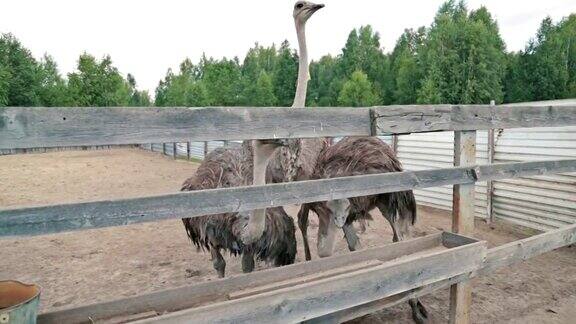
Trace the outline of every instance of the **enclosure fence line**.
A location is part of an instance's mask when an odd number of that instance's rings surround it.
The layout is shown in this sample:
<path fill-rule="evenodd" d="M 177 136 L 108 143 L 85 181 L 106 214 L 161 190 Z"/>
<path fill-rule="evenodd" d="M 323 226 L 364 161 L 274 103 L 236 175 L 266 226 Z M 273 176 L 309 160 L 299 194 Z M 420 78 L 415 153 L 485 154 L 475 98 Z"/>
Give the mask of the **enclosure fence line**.
<path fill-rule="evenodd" d="M 18 108 L 0 108 L 0 149 L 95 145 L 143 144 L 154 142 L 174 142 L 314 137 L 367 136 L 443 131 L 455 131 L 454 168 L 369 175 L 256 186 L 218 189 L 127 199 L 0 210 L 0 236 L 33 235 L 245 210 L 443 185 L 454 184 L 452 231 L 460 235 L 447 233 L 396 243 L 396 251 L 408 254 L 440 244 L 448 249 L 403 257 L 376 249 L 308 262 L 216 282 L 170 290 L 116 301 L 74 308 L 41 315 L 39 322 L 78 322 L 146 312 L 153 309 L 158 315 L 143 321 L 186 322 L 241 320 L 260 322 L 267 320 L 296 321 L 342 321 L 450 285 L 451 289 L 450 318 L 453 323 L 469 323 L 471 295 L 470 277 L 576 242 L 576 224 L 488 250 L 485 243 L 465 237 L 473 233 L 474 203 L 474 182 L 552 173 L 576 171 L 576 159 L 566 160 L 510 163 L 475 166 L 476 130 L 576 125 L 576 105 L 557 106 L 431 105 L 362 108 L 275 109 L 255 108 Z M 334 261 L 344 267 L 357 265 L 358 257 L 367 264 L 346 274 L 334 273 L 319 278 L 282 284 L 279 288 L 253 288 L 254 282 L 264 285 L 288 278 L 297 273 L 310 275 Z M 234 285 L 257 290 L 234 298 L 226 288 Z M 213 303 L 200 307 L 198 298 L 206 298 L 207 290 L 213 290 Z"/>
<path fill-rule="evenodd" d="M 576 173 L 526 177 L 515 179 L 506 179 L 495 182 L 490 181 L 476 183 L 475 206 L 476 216 L 489 222 L 500 221 L 539 231 L 547 231 L 571 224 L 576 223 L 576 188 L 573 184 L 576 180 Z M 576 126 L 512 129 L 485 130 L 477 132 L 477 164 L 546 160 L 576 158 Z M 397 157 L 403 164 L 405 170 L 416 170 L 451 167 L 453 163 L 454 132 L 438 132 L 414 134 L 401 136 L 396 135 L 380 136 L 378 137 L 393 147 Z M 159 143 L 140 145 L 143 149 L 162 153 L 177 159 L 186 159 L 198 162 L 209 152 L 219 147 L 235 147 L 241 145 L 241 141 L 211 141 L 209 142 Z M 419 205 L 447 210 L 451 210 L 453 201 L 451 185 L 416 190 L 414 193 Z M 557 105 L 576 104 L 576 99 L 552 102 Z M 550 105 L 551 101 L 523 103 L 525 105 Z"/>
<path fill-rule="evenodd" d="M 576 223 L 576 173 L 563 173 L 554 175 L 525 177 L 495 181 L 477 182 L 475 188 L 475 216 L 488 222 L 503 222 L 538 231 L 547 231 Z M 496 132 L 492 130 L 477 132 L 477 164 L 484 164 L 561 159 L 576 158 L 576 126 L 571 126 L 556 127 L 500 130 Z M 393 147 L 397 157 L 406 169 L 411 171 L 449 167 L 453 165 L 453 153 L 454 137 L 453 132 L 438 132 L 396 136 L 381 136 L 377 137 Z M 240 146 L 242 142 L 209 141 L 211 142 L 159 143 L 140 145 L 141 149 L 158 153 L 171 158 L 200 162 L 206 154 L 218 148 L 235 147 Z M 415 190 L 414 194 L 419 205 L 444 210 L 452 210 L 452 186 L 441 186 Z"/>

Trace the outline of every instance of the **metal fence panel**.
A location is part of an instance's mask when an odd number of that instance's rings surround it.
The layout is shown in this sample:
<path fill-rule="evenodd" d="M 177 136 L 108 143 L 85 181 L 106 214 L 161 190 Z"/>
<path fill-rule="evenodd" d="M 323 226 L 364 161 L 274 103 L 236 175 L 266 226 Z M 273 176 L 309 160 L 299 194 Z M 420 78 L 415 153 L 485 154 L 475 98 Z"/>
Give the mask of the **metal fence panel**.
<path fill-rule="evenodd" d="M 454 132 L 439 132 L 437 133 L 421 133 L 406 135 L 400 135 L 398 138 L 398 157 L 406 170 L 419 170 L 443 168 L 448 168 L 453 166 L 454 146 Z M 446 210 L 452 210 L 452 186 L 437 187 L 429 188 L 414 191 L 417 200 L 419 204 Z M 476 191 L 476 199 L 475 206 L 476 216 L 484 218 L 487 217 L 487 191 L 486 182 L 478 182 L 475 187 Z M 476 156 L 477 164 L 487 164 L 488 160 L 487 131 L 477 131 L 477 152 Z"/>
<path fill-rule="evenodd" d="M 517 178 L 497 181 L 494 184 L 494 194 L 493 199 L 495 217 L 520 225 L 540 230 L 548 230 L 571 224 L 576 222 L 576 173 Z M 526 129 L 513 129 L 496 132 L 495 163 L 502 162 L 518 162 L 527 161 L 550 160 L 576 157 L 576 126 L 566 127 L 536 128 Z"/>

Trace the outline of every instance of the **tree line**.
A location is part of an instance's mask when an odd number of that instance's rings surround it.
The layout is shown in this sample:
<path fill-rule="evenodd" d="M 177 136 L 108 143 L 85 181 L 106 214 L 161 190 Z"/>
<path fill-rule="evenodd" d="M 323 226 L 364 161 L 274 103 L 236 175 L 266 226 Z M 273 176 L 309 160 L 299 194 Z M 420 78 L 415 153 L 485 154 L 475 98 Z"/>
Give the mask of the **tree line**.
<path fill-rule="evenodd" d="M 0 106 L 147 106 L 151 104 L 149 96 L 146 91 L 137 91 L 135 78 L 129 73 L 125 79 L 120 73 L 117 68 L 113 66 L 110 56 L 106 56 L 99 60 L 93 56 L 86 53 L 81 54 L 78 60 L 76 71 L 69 74 L 66 79 L 62 77 L 53 58 L 47 54 L 37 61 L 25 47 L 11 34 L 2 34 L 0 38 Z"/>
<path fill-rule="evenodd" d="M 341 53 L 335 56 L 327 55 L 311 63 L 307 106 L 365 106 L 395 104 L 437 104 L 441 103 L 462 104 L 485 104 L 493 100 L 499 103 L 569 98 L 576 98 L 576 14 L 571 14 L 555 24 L 549 17 L 543 20 L 534 38 L 520 52 L 508 52 L 499 33 L 498 24 L 485 7 L 470 12 L 463 1 L 449 0 L 440 7 L 431 26 L 405 30 L 390 53 L 386 53 L 381 46 L 379 34 L 368 25 L 351 31 Z M 290 106 L 295 92 L 298 63 L 297 52 L 285 41 L 278 47 L 256 45 L 250 49 L 242 62 L 237 57 L 232 59 L 215 59 L 204 55 L 197 64 L 186 58 L 176 72 L 169 69 L 156 88 L 153 101 L 147 91 L 138 91 L 134 75 L 128 74 L 125 78 L 112 63 L 110 55 L 99 59 L 87 53 L 80 54 L 75 71 L 64 77 L 59 73 L 54 59 L 47 55 L 38 60 L 11 34 L 3 34 L 0 38 L 0 106 L 286 106 Z"/>

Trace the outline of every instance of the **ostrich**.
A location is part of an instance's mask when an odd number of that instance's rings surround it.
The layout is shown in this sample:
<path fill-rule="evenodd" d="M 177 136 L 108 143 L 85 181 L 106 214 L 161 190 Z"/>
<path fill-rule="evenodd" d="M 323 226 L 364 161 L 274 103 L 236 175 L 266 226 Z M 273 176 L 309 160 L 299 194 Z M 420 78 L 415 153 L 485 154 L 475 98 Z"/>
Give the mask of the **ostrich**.
<path fill-rule="evenodd" d="M 335 243 L 335 233 L 337 228 L 342 228 L 350 251 L 356 251 L 360 246 L 359 239 L 352 224 L 356 221 L 372 219 L 369 213 L 373 209 L 378 208 L 391 225 L 393 232 L 393 242 L 401 241 L 409 232 L 409 226 L 416 223 L 416 203 L 413 191 L 404 191 L 344 199 L 338 199 L 325 202 L 307 203 L 298 215 L 298 222 L 303 236 L 306 260 L 311 259 L 307 235 L 308 213 L 303 213 L 302 210 L 312 210 L 318 215 L 319 221 L 317 248 L 319 257 L 324 257 L 332 255 Z M 402 171 L 402 167 L 389 145 L 376 137 L 347 137 L 323 151 L 319 158 L 312 179 L 319 179 Z M 418 323 L 426 323 L 428 315 L 426 309 L 417 299 L 410 299 L 409 303 L 412 309 L 413 319 Z"/>
<path fill-rule="evenodd" d="M 214 268 L 222 279 L 225 275 L 226 263 L 220 251 L 223 249 L 228 251 L 233 255 L 242 255 L 242 272 L 251 272 L 254 268 L 254 257 L 278 266 L 286 265 L 294 263 L 296 252 L 295 227 L 292 218 L 288 216 L 282 207 L 266 209 L 264 235 L 252 243 L 244 244 L 241 239 L 242 231 L 246 226 L 250 215 L 244 212 L 236 213 L 227 213 L 182 219 L 188 236 L 197 248 L 210 251 Z M 207 155 L 194 176 L 185 181 L 181 190 L 188 191 L 248 185 L 252 182 L 252 146 L 248 143 L 239 148 L 217 149 Z M 270 156 L 276 147 L 276 142 L 268 143 L 263 142 L 261 150 Z"/>
<path fill-rule="evenodd" d="M 274 152 L 270 152 L 260 140 L 253 141 L 254 151 L 254 185 L 262 185 L 266 183 L 267 174 L 271 182 L 281 182 L 307 179 L 313 170 L 318 154 L 327 144 L 326 139 L 292 139 L 287 141 L 287 145 Z M 291 108 L 304 108 L 306 98 L 307 86 L 309 79 L 309 66 L 305 32 L 306 21 L 316 12 L 325 6 L 321 4 L 316 4 L 305 1 L 299 1 L 295 3 L 293 13 L 299 46 L 299 67 L 295 97 Z M 251 214 L 247 225 L 243 233 L 243 242 L 248 244 L 257 240 L 265 230 L 265 210 L 254 210 Z"/>

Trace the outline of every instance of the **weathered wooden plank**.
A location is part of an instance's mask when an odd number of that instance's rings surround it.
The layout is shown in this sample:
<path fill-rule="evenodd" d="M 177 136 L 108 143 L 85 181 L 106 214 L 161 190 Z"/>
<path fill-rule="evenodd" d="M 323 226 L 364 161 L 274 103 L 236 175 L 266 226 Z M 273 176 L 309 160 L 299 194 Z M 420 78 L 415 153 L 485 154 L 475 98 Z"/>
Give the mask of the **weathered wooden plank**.
<path fill-rule="evenodd" d="M 486 206 L 487 220 L 490 224 L 494 222 L 493 204 L 494 192 L 494 181 L 488 180 L 486 187 L 486 193 L 487 199 Z M 493 164 L 495 155 L 495 130 L 491 129 L 487 131 L 488 141 L 487 147 L 488 146 L 487 152 L 488 156 L 488 164 Z"/>
<path fill-rule="evenodd" d="M 485 274 L 495 270 L 495 269 L 510 265 L 518 262 L 523 261 L 538 255 L 558 248 L 576 243 L 576 224 L 532 236 L 528 238 L 512 242 L 490 249 L 483 267 L 479 270 L 479 274 Z"/>
<path fill-rule="evenodd" d="M 443 232 L 442 235 L 443 246 L 450 248 L 467 244 L 470 244 L 477 241 L 477 240 L 471 237 L 453 233 L 451 232 Z"/>
<path fill-rule="evenodd" d="M 474 230 L 475 196 L 475 183 L 470 183 L 466 184 L 457 184 L 453 186 L 452 231 L 459 234 L 468 235 L 473 235 Z M 472 301 L 472 287 L 470 281 L 463 281 L 463 282 L 452 285 L 450 289 L 450 323 L 457 324 L 466 324 L 470 322 L 470 309 Z M 458 131 L 454 133 L 454 166 L 470 166 L 476 164 L 476 130 L 470 131 Z"/>
<path fill-rule="evenodd" d="M 370 314 L 404 303 L 409 300 L 414 298 L 418 298 L 434 292 L 438 290 L 446 288 L 451 285 L 462 281 L 467 280 L 471 277 L 471 273 L 466 273 L 451 278 L 427 285 L 422 286 L 402 293 L 364 304 L 308 320 L 301 322 L 307 324 L 326 324 L 324 323 L 337 324 L 342 323 Z"/>
<path fill-rule="evenodd" d="M 417 256 L 411 256 L 377 266 L 292 287 L 280 289 L 248 297 L 181 311 L 138 322 L 139 323 L 159 322 L 164 323 L 228 323 L 232 322 L 251 323 L 273 323 L 279 319 L 288 323 L 297 322 L 313 318 L 383 298 L 421 286 L 450 278 L 465 273 L 473 271 L 481 265 L 485 254 L 485 241 L 451 249 Z"/>
<path fill-rule="evenodd" d="M 459 234 L 468 235 L 473 235 L 474 229 L 474 219 L 475 183 L 468 183 L 466 184 L 455 184 L 453 187 L 453 208 L 452 231 Z M 472 166 L 476 164 L 476 131 L 459 131 L 454 133 L 454 167 L 461 167 Z"/>
<path fill-rule="evenodd" d="M 228 188 L 170 194 L 166 195 L 109 201 L 103 201 L 0 210 L 0 236 L 35 235 L 66 231 L 122 225 L 167 219 L 189 217 L 235 211 L 242 211 L 268 207 L 319 201 L 438 186 L 526 176 L 576 171 L 576 160 L 525 162 L 430 170 L 400 172 L 318 180 L 285 183 L 246 187 Z"/>
<path fill-rule="evenodd" d="M 452 278 L 421 287 L 383 299 L 361 305 L 306 321 L 307 324 L 318 323 L 341 323 L 397 305 L 406 301 L 412 298 L 420 297 L 451 286 L 457 283 L 467 281 L 472 277 L 479 275 L 488 275 L 495 270 L 507 266 L 523 261 L 535 256 L 566 246 L 576 243 L 576 224 L 499 246 L 488 250 L 485 260 L 481 268 L 472 273 L 459 275 Z"/>
<path fill-rule="evenodd" d="M 324 108 L 306 109 L 276 108 L 272 109 L 256 108 L 93 108 L 4 107 L 0 109 L 0 148 L 22 148 L 91 145 L 143 144 L 148 143 L 251 139 L 308 137 L 322 137 L 346 135 L 357 136 L 371 136 L 371 121 L 369 108 Z"/>
<path fill-rule="evenodd" d="M 355 271 L 381 265 L 383 262 L 379 260 L 370 260 L 356 263 L 352 263 L 348 265 L 317 272 L 289 279 L 280 280 L 273 283 L 252 288 L 239 290 L 228 294 L 229 299 L 237 299 L 255 295 L 279 289 L 307 283 L 318 280 L 338 275 L 345 274 Z"/>
<path fill-rule="evenodd" d="M 409 240 L 349 253 L 344 255 L 325 258 L 278 268 L 269 269 L 249 274 L 177 288 L 101 303 L 66 309 L 39 315 L 38 323 L 84 323 L 90 318 L 97 320 L 155 311 L 160 314 L 197 306 L 210 302 L 228 300 L 228 295 L 241 290 L 271 284 L 284 280 L 299 278 L 307 274 L 316 273 L 360 263 L 366 260 L 372 260 L 389 261 L 403 256 L 438 247 L 442 244 L 442 233 L 435 233 L 426 236 Z"/>
<path fill-rule="evenodd" d="M 536 106 L 525 105 L 505 106 L 428 105 L 424 106 L 390 106 L 371 108 L 318 108 L 299 110 L 284 108 L 106 108 L 87 107 L 83 108 L 8 107 L 0 109 L 0 148 L 20 148 L 97 145 L 140 144 L 154 142 L 174 142 L 247 139 L 346 136 L 365 136 L 374 135 L 376 130 L 380 134 L 503 128 L 561 126 L 576 124 L 576 105 Z"/>
<path fill-rule="evenodd" d="M 376 119 L 378 134 L 384 134 L 440 131 L 483 130 L 501 128 L 537 127 L 546 127 L 576 125 L 576 105 L 556 105 L 540 106 L 528 105 L 501 106 L 483 105 L 413 105 L 376 107 L 374 115 Z"/>

